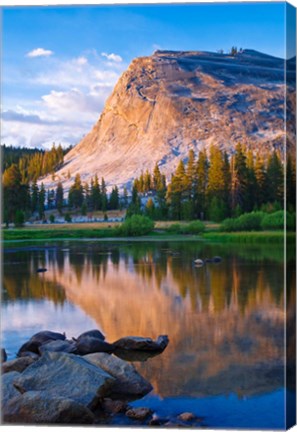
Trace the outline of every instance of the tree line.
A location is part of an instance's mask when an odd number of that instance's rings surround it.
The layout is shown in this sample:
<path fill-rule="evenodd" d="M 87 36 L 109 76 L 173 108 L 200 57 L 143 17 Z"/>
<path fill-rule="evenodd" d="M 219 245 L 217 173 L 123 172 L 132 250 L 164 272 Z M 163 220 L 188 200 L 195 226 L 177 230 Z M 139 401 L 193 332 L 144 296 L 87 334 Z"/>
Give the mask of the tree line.
<path fill-rule="evenodd" d="M 60 143 L 57 147 L 54 142 L 50 150 L 34 149 L 23 148 L 3 145 L 1 146 L 2 166 L 2 172 L 4 172 L 14 164 L 18 166 L 22 179 L 22 183 L 27 184 L 33 181 L 37 181 L 41 177 L 50 174 L 54 174 L 56 170 L 63 165 L 64 159 L 64 155 L 73 147 L 70 147 L 63 149 Z"/>
<path fill-rule="evenodd" d="M 210 220 L 219 222 L 229 217 L 237 217 L 242 214 L 256 210 L 270 211 L 282 209 L 284 205 L 284 175 L 286 169 L 287 203 L 288 210 L 295 211 L 295 188 L 296 170 L 295 161 L 289 154 L 284 165 L 282 155 L 276 150 L 266 155 L 259 152 L 255 154 L 244 146 L 238 144 L 231 155 L 212 144 L 208 152 L 204 149 L 196 156 L 193 150 L 189 151 L 187 162 L 180 160 L 178 166 L 168 182 L 157 163 L 151 173 L 147 170 L 134 180 L 130 198 L 125 187 L 121 194 L 116 185 L 108 195 L 104 177 L 99 181 L 97 174 L 89 182 L 82 182 L 80 175 L 76 175 L 67 195 L 64 191 L 63 184 L 59 182 L 56 188 L 46 191 L 42 183 L 39 187 L 35 176 L 30 181 L 23 175 L 21 159 L 4 170 L 3 177 L 4 206 L 4 221 L 17 223 L 37 213 L 40 220 L 44 218 L 45 208 L 58 210 L 61 215 L 64 208 L 80 211 L 83 216 L 89 211 L 99 211 L 115 210 L 121 208 L 127 209 L 127 216 L 143 213 L 153 219 L 166 220 Z M 55 161 L 54 153 L 58 149 L 54 148 L 48 152 Z"/>
<path fill-rule="evenodd" d="M 287 204 L 288 210 L 295 211 L 295 192 L 296 170 L 295 162 L 289 154 L 284 165 L 281 154 L 276 150 L 266 155 L 259 152 L 255 155 L 253 151 L 238 143 L 233 153 L 229 154 L 215 145 L 210 146 L 209 153 L 204 149 L 196 156 L 193 150 L 189 151 L 187 162 L 180 161 L 168 184 L 156 164 L 152 173 L 147 171 L 134 181 L 132 196 L 132 212 L 140 211 L 140 202 L 136 195 L 152 192 L 155 196 L 147 201 L 145 212 L 152 217 L 160 219 L 184 220 L 200 219 L 204 220 L 221 221 L 228 217 L 235 217 L 254 210 L 276 210 L 284 208 L 284 175 L 286 169 Z"/>

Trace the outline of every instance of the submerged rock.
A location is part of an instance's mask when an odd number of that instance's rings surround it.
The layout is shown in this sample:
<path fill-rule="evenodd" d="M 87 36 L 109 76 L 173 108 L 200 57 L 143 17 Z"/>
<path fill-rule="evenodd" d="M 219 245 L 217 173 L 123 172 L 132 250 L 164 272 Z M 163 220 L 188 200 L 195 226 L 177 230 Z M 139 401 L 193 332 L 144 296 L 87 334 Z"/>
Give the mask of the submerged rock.
<path fill-rule="evenodd" d="M 74 340 L 78 341 L 87 336 L 99 339 L 103 341 L 105 340 L 105 336 L 97 329 L 93 329 L 95 330 L 90 330 L 85 332 L 80 335 L 79 336 L 77 339 L 73 338 Z"/>
<path fill-rule="evenodd" d="M 7 423 L 32 424 L 92 424 L 95 418 L 92 412 L 83 405 L 69 398 L 65 398 L 58 396 L 49 396 L 47 391 L 30 391 L 23 394 L 18 394 L 7 403 L 3 410 L 3 420 Z"/>
<path fill-rule="evenodd" d="M 27 357 L 22 357 L 18 358 L 5 362 L 2 366 L 2 373 L 5 374 L 14 371 L 18 372 L 22 372 L 36 360 L 30 356 L 25 356 Z"/>
<path fill-rule="evenodd" d="M 45 268 L 39 268 L 35 271 L 38 273 L 42 273 L 47 271 L 47 269 Z"/>
<path fill-rule="evenodd" d="M 111 353 L 114 349 L 112 345 L 100 339 L 94 337 L 88 336 L 84 336 L 76 342 L 75 346 L 78 354 L 83 355 L 99 352 L 104 352 Z"/>
<path fill-rule="evenodd" d="M 122 338 L 113 343 L 113 346 L 118 349 L 134 350 L 153 351 L 162 351 L 168 346 L 169 340 L 167 335 L 160 335 L 155 342 L 151 338 L 147 338 L 132 336 Z"/>
<path fill-rule="evenodd" d="M 130 409 L 126 412 L 126 416 L 133 419 L 138 420 L 144 420 L 152 414 L 152 410 L 148 409 L 150 408 L 142 407 L 137 407 L 139 408 L 134 408 Z"/>
<path fill-rule="evenodd" d="M 14 381 L 15 387 L 22 393 L 29 391 L 46 391 L 48 397 L 53 398 L 60 397 L 69 398 L 91 409 L 97 405 L 99 399 L 107 395 L 109 390 L 114 382 L 114 378 L 98 367 L 91 363 L 81 357 L 71 354 L 59 352 L 45 352 L 41 358 L 30 366 L 19 376 Z"/>
<path fill-rule="evenodd" d="M 111 394 L 130 396 L 144 396 L 152 390 L 151 384 L 142 377 L 136 370 L 133 365 L 126 362 L 112 355 L 104 353 L 96 353 L 92 354 L 89 354 L 83 357 L 83 358 L 102 369 L 110 375 L 114 377 L 115 379 L 110 390 Z"/>
<path fill-rule="evenodd" d="M 181 414 L 178 417 L 178 419 L 186 422 L 192 421 L 196 419 L 196 417 L 193 413 L 189 412 L 185 412 Z"/>

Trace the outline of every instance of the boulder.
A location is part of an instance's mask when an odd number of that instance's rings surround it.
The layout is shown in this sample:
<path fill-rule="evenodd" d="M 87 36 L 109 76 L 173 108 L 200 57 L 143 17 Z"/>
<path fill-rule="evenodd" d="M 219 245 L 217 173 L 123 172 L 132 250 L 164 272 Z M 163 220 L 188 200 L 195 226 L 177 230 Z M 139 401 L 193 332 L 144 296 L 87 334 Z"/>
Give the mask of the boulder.
<path fill-rule="evenodd" d="M 131 362 L 142 362 L 146 361 L 150 358 L 160 355 L 162 351 L 149 351 L 133 350 L 129 350 L 125 349 L 115 348 L 113 354 L 122 359 Z"/>
<path fill-rule="evenodd" d="M 41 342 L 38 342 L 29 340 L 29 341 L 23 344 L 19 350 L 17 354 L 18 357 L 23 357 L 25 352 L 27 356 L 27 352 L 30 352 L 39 355 L 39 347 L 41 346 Z"/>
<path fill-rule="evenodd" d="M 83 357 L 86 360 L 102 369 L 115 378 L 115 380 L 110 390 L 112 395 L 141 396 L 143 396 L 152 390 L 151 384 L 142 377 L 136 370 L 132 364 L 128 363 L 121 359 L 105 353 L 95 353 L 93 354 L 89 354 Z"/>
<path fill-rule="evenodd" d="M 92 412 L 83 405 L 69 398 L 65 398 L 57 396 L 53 397 L 48 395 L 47 391 L 30 391 L 23 394 L 20 394 L 11 399 L 6 405 L 2 413 L 4 422 L 7 423 L 30 424 L 92 424 L 94 421 L 94 416 Z"/>
<path fill-rule="evenodd" d="M 169 340 L 167 335 L 160 335 L 155 342 L 151 338 L 147 338 L 131 336 L 122 338 L 113 343 L 113 346 L 118 349 L 134 350 L 153 351 L 162 351 L 168 346 Z"/>
<path fill-rule="evenodd" d="M 220 256 L 216 256 L 212 258 L 212 261 L 215 263 L 219 263 L 223 260 L 222 259 Z"/>
<path fill-rule="evenodd" d="M 4 348 L 1 348 L 1 363 L 6 362 L 7 358 L 7 354 Z"/>
<path fill-rule="evenodd" d="M 137 407 L 139 408 L 134 408 L 130 409 L 126 412 L 126 416 L 133 419 L 138 420 L 144 420 L 152 414 L 152 412 L 149 408 L 141 407 Z"/>
<path fill-rule="evenodd" d="M 77 353 L 81 355 L 85 355 L 91 353 L 100 352 L 104 352 L 111 353 L 114 349 L 112 345 L 104 341 L 94 337 L 88 336 L 86 336 L 76 341 L 76 347 Z"/>
<path fill-rule="evenodd" d="M 66 338 L 65 334 L 49 331 L 42 331 L 33 335 L 30 339 L 30 341 L 34 341 L 39 342 L 42 344 L 48 341 L 59 340 L 65 340 Z"/>
<path fill-rule="evenodd" d="M 76 345 L 74 342 L 65 340 L 53 340 L 55 341 L 51 341 L 44 344 L 39 347 L 39 353 L 42 354 L 49 351 L 52 352 L 61 352 L 72 353 L 76 353 Z"/>
<path fill-rule="evenodd" d="M 112 415 L 120 413 L 124 413 L 127 411 L 128 407 L 127 403 L 121 400 L 114 400 L 110 398 L 105 398 L 102 403 L 102 407 L 104 411 L 105 412 Z"/>
<path fill-rule="evenodd" d="M 204 265 L 204 261 L 201 259 L 195 259 L 194 262 L 195 266 L 200 267 Z"/>
<path fill-rule="evenodd" d="M 27 356 L 29 357 L 22 357 L 18 358 L 5 362 L 2 366 L 2 372 L 3 374 L 8 373 L 13 371 L 22 372 L 36 360 L 31 357 Z"/>
<path fill-rule="evenodd" d="M 20 394 L 18 390 L 15 388 L 13 384 L 14 380 L 20 376 L 20 372 L 13 371 L 7 373 L 2 376 L 1 390 L 2 390 L 1 400 L 2 404 L 2 412 L 9 401 L 11 399 Z"/>
<path fill-rule="evenodd" d="M 45 343 L 56 340 L 65 340 L 66 338 L 65 334 L 49 331 L 42 331 L 33 335 L 30 339 L 30 340 L 23 344 L 19 350 L 17 354 L 17 356 L 22 356 L 22 353 L 28 351 L 38 354 L 39 354 L 39 347 Z"/>
<path fill-rule="evenodd" d="M 186 422 L 192 421 L 196 419 L 196 417 L 193 413 L 189 412 L 185 412 L 181 414 L 178 417 L 179 420 Z"/>
<path fill-rule="evenodd" d="M 99 339 L 103 341 L 105 340 L 105 337 L 99 330 L 95 329 L 93 330 L 87 331 L 83 333 L 76 339 L 77 341 L 87 336 Z"/>
<path fill-rule="evenodd" d="M 18 354 L 18 356 L 19 358 L 24 357 L 30 357 L 35 360 L 36 360 L 40 357 L 39 354 L 33 353 L 35 352 L 27 351 L 23 351 Z"/>
<path fill-rule="evenodd" d="M 91 409 L 97 406 L 99 399 L 107 395 L 109 390 L 114 382 L 114 378 L 98 367 L 91 363 L 81 357 L 71 354 L 59 352 L 47 352 L 42 355 L 40 359 L 31 365 L 19 376 L 14 381 L 15 387 L 22 393 L 29 391 L 46 391 L 48 397 L 53 398 L 59 397 L 72 399 L 77 402 Z"/>

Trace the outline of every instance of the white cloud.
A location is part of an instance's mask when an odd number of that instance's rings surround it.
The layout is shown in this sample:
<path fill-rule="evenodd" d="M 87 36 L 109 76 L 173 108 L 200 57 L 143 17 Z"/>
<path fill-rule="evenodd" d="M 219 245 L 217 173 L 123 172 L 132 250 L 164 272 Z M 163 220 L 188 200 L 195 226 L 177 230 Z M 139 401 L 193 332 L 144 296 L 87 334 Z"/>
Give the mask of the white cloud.
<path fill-rule="evenodd" d="M 77 58 L 76 61 L 78 65 L 85 65 L 88 61 L 86 57 L 80 56 L 82 57 Z"/>
<path fill-rule="evenodd" d="M 26 54 L 26 56 L 31 58 L 38 57 L 47 57 L 52 55 L 53 53 L 53 51 L 44 49 L 45 48 L 36 48 Z"/>
<path fill-rule="evenodd" d="M 109 54 L 108 54 L 104 52 L 101 53 L 102 56 L 107 58 L 109 60 L 117 63 L 121 63 L 123 60 L 121 56 L 113 53 Z"/>
<path fill-rule="evenodd" d="M 63 145 L 76 144 L 87 134 L 98 119 L 107 98 L 111 93 L 117 80 L 126 67 L 125 63 L 108 62 L 96 53 L 88 52 L 74 58 L 63 61 L 56 57 L 50 58 L 50 64 L 45 69 L 41 62 L 37 67 L 32 68 L 27 75 L 16 75 L 10 76 L 12 82 L 18 83 L 22 81 L 27 90 L 28 98 L 21 101 L 16 97 L 6 101 L 2 116 L 2 127 L 1 131 L 2 141 L 9 145 L 46 148 L 51 146 L 54 141 Z M 32 98 L 31 94 L 39 95 Z"/>

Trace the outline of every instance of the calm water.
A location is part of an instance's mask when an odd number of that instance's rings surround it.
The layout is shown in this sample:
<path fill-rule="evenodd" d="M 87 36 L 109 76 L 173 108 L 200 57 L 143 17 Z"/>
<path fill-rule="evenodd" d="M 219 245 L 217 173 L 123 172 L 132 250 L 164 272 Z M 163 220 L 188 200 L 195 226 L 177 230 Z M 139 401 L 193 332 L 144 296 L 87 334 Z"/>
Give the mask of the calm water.
<path fill-rule="evenodd" d="M 96 327 L 102 330 L 110 342 L 127 335 L 156 337 L 160 334 L 168 334 L 170 342 L 164 353 L 145 362 L 134 362 L 135 366 L 153 385 L 154 391 L 141 400 L 134 402 L 134 406 L 149 406 L 162 416 L 176 415 L 185 411 L 191 411 L 203 418 L 205 426 L 228 428 L 284 428 L 284 369 L 283 358 L 284 334 L 283 253 L 282 246 L 219 245 L 190 242 L 179 243 L 159 242 L 136 243 L 122 242 L 65 242 L 48 242 L 45 247 L 37 243 L 26 246 L 19 242 L 4 248 L 2 319 L 2 336 L 9 358 L 13 358 L 21 344 L 34 333 L 43 329 L 66 332 L 67 337 L 78 336 L 81 332 Z M 224 260 L 219 264 L 209 264 L 201 268 L 194 268 L 192 259 L 211 257 L 219 254 Z M 48 271 L 42 274 L 36 274 L 37 267 L 46 267 Z M 293 289 L 288 295 L 288 302 L 293 301 Z"/>

